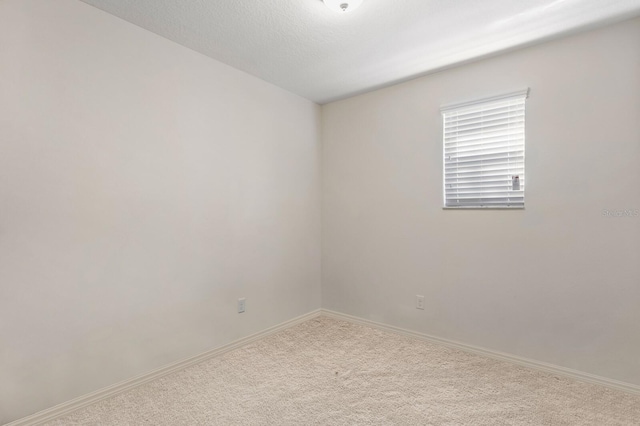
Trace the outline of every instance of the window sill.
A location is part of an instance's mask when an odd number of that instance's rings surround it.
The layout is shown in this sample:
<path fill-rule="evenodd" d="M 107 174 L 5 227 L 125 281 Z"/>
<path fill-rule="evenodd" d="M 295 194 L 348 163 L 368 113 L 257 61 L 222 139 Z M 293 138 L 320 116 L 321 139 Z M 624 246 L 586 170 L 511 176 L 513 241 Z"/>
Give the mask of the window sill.
<path fill-rule="evenodd" d="M 442 207 L 443 210 L 523 210 L 526 208 L 523 206 L 516 206 L 512 207 L 504 206 L 500 207 L 492 206 L 483 207 L 473 206 L 461 206 L 459 207 Z"/>

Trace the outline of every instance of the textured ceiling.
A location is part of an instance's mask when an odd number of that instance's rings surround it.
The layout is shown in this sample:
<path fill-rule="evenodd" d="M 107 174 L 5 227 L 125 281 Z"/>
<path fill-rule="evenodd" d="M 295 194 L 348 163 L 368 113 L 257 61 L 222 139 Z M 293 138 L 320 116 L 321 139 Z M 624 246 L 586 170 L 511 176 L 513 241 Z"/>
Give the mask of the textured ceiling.
<path fill-rule="evenodd" d="M 357 10 L 341 14 L 331 11 L 318 0 L 82 0 L 87 3 L 169 39 L 318 103 L 324 103 L 404 80 L 452 65 L 592 26 L 640 15 L 640 0 L 365 0 Z"/>

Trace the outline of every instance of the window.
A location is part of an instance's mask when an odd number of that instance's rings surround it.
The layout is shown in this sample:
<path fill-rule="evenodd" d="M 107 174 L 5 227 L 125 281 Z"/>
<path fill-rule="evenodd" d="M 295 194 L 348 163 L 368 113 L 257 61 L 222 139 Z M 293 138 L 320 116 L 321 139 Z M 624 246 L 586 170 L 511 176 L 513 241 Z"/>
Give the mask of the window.
<path fill-rule="evenodd" d="M 508 94 L 478 101 L 442 107 L 444 129 L 443 134 L 444 172 L 444 208 L 524 208 L 525 172 L 524 168 L 525 150 L 525 100 L 528 95 L 528 90 Z"/>

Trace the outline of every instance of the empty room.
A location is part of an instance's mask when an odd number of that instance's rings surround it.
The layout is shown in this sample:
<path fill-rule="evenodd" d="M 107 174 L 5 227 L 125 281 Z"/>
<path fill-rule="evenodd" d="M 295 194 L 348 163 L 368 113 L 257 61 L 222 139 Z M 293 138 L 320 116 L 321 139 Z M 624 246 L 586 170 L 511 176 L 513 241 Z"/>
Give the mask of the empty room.
<path fill-rule="evenodd" d="M 0 425 L 640 425 L 640 0 L 0 0 Z"/>

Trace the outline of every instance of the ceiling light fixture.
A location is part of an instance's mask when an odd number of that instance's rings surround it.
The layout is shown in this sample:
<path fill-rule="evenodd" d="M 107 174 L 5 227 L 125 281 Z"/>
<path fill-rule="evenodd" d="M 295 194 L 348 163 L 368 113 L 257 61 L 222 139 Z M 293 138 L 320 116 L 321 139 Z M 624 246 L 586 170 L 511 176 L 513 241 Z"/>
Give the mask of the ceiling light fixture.
<path fill-rule="evenodd" d="M 349 12 L 356 9 L 361 4 L 363 0 L 322 0 L 328 8 L 334 11 L 342 13 Z"/>

